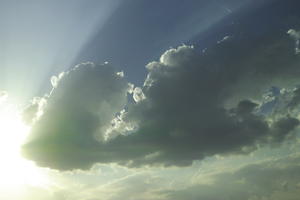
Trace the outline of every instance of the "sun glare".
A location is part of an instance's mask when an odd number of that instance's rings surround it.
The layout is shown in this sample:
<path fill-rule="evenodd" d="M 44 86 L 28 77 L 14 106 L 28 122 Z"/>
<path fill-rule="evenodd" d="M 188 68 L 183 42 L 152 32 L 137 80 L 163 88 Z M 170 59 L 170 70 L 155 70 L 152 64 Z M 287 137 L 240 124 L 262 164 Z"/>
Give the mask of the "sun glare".
<path fill-rule="evenodd" d="M 34 186 L 41 186 L 46 183 L 46 175 L 42 173 L 42 170 L 34 165 L 34 163 L 22 158 L 20 151 L 21 146 L 30 130 L 30 127 L 24 124 L 21 118 L 20 112 L 17 110 L 16 106 L 8 104 L 7 101 L 0 101 L 0 156 L 1 160 L 0 169 L 0 187 L 16 187 L 25 185 Z"/>

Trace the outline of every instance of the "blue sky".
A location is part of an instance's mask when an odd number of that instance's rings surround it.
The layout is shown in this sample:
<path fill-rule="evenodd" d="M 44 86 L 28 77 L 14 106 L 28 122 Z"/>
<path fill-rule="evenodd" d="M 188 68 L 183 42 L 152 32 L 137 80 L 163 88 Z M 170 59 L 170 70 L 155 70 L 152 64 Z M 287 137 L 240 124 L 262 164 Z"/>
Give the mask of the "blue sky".
<path fill-rule="evenodd" d="M 72 1 L 47 1 L 39 2 L 31 0 L 26 2 L 14 1 L 1 1 L 1 26 L 2 78 L 2 89 L 11 90 L 16 99 L 29 98 L 35 95 L 41 95 L 49 85 L 48 81 L 51 76 L 82 62 L 92 61 L 98 63 L 109 61 L 118 68 L 125 71 L 131 82 L 141 84 L 146 74 L 144 67 L 147 63 L 158 58 L 166 49 L 185 43 L 204 32 L 223 18 L 246 6 L 248 1 L 189 1 L 185 2 L 177 1 L 152 2 L 131 0 L 127 1 L 97 1 L 93 0 L 86 2 L 80 0 Z M 31 86 L 30 91 L 24 92 L 24 83 L 29 81 Z"/>

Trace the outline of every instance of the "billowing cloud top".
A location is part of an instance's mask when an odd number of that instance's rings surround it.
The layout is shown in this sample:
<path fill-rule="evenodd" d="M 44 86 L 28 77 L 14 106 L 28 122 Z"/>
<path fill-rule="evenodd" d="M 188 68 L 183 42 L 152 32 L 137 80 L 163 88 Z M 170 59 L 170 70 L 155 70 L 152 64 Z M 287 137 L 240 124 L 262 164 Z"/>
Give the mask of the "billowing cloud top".
<path fill-rule="evenodd" d="M 27 109 L 39 111 L 40 115 L 33 123 L 31 136 L 27 144 L 23 148 L 23 154 L 28 158 L 36 161 L 38 165 L 64 170 L 89 168 L 95 163 L 116 163 L 132 167 L 136 167 L 145 165 L 184 166 L 190 165 L 195 160 L 200 160 L 208 156 L 219 154 L 227 154 L 248 153 L 262 145 L 273 144 L 279 144 L 294 135 L 294 130 L 300 122 L 292 112 L 299 104 L 296 90 L 289 100 L 282 105 L 282 109 L 273 112 L 267 113 L 262 110 L 265 105 L 263 94 L 272 87 L 283 88 L 295 87 L 300 73 L 299 58 L 293 51 L 293 42 L 287 34 L 273 34 L 266 38 L 253 41 L 239 41 L 231 37 L 219 43 L 214 47 L 200 54 L 191 46 L 184 45 L 167 51 L 160 57 L 159 61 L 152 62 L 147 65 L 148 75 L 143 86 L 134 88 L 124 80 L 124 76 L 114 71 L 112 67 L 108 65 L 83 64 L 52 79 L 53 89 L 43 106 L 32 105 L 36 109 Z M 135 102 L 127 101 L 127 93 L 132 93 Z"/>
<path fill-rule="evenodd" d="M 129 87 L 127 83 L 112 67 L 107 64 L 97 66 L 91 63 L 84 63 L 67 72 L 62 73 L 57 77 L 52 77 L 51 81 L 53 86 L 53 89 L 50 94 L 44 98 L 33 101 L 32 106 L 27 108 L 25 112 L 25 116 L 33 117 L 32 113 L 43 113 L 36 121 L 33 126 L 31 136 L 28 143 L 25 148 L 25 155 L 36 160 L 39 164 L 56 168 L 62 168 L 66 169 L 76 167 L 83 167 L 91 165 L 93 161 L 90 158 L 93 149 L 97 149 L 98 143 L 96 140 L 104 140 L 106 130 L 109 126 L 116 113 L 123 109 L 127 100 L 127 91 Z M 55 162 L 50 161 L 54 158 Z"/>

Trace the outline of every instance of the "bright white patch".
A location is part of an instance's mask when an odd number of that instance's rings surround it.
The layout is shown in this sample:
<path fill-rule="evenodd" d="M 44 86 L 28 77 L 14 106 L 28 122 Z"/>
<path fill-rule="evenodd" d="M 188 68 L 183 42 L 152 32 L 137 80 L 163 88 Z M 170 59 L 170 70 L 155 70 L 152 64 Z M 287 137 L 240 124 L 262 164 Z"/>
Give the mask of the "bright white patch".
<path fill-rule="evenodd" d="M 141 88 L 140 87 L 136 87 L 133 92 L 133 98 L 135 101 L 136 102 L 142 101 L 142 100 L 146 99 L 146 98 Z"/>
<path fill-rule="evenodd" d="M 15 106 L 8 104 L 6 100 L 0 103 L 0 157 L 1 161 L 0 168 L 0 189 L 6 188 L 15 189 L 26 185 L 35 186 L 43 186 L 46 182 L 46 177 L 41 173 L 41 169 L 37 167 L 31 162 L 26 160 L 21 156 L 20 151 L 21 145 L 26 141 L 24 141 L 31 127 L 26 126 L 23 122 L 20 114 L 17 110 Z"/>
<path fill-rule="evenodd" d="M 223 37 L 223 39 L 219 40 L 217 43 L 219 44 L 231 38 L 230 36 L 227 36 Z"/>
<path fill-rule="evenodd" d="M 123 78 L 124 76 L 124 72 L 122 71 L 118 72 L 117 71 L 117 75 Z"/>

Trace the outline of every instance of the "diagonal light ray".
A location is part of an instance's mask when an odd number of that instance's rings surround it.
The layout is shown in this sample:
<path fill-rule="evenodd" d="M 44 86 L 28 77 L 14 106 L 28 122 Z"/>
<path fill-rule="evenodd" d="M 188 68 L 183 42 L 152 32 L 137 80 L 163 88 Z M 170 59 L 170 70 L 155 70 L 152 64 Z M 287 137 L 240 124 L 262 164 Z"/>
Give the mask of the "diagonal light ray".
<path fill-rule="evenodd" d="M 0 24 L 1 28 L 0 33 L 0 89 L 6 90 L 18 100 L 30 98 L 43 90 L 45 80 L 49 80 L 49 76 L 68 68 L 81 47 L 89 40 L 95 29 L 99 29 L 103 25 L 110 15 L 119 4 L 119 0 L 115 1 L 98 1 L 92 0 L 87 2 L 82 0 L 74 0 L 71 5 L 69 1 L 39 1 L 35 0 L 23 1 L 0 1 Z"/>

